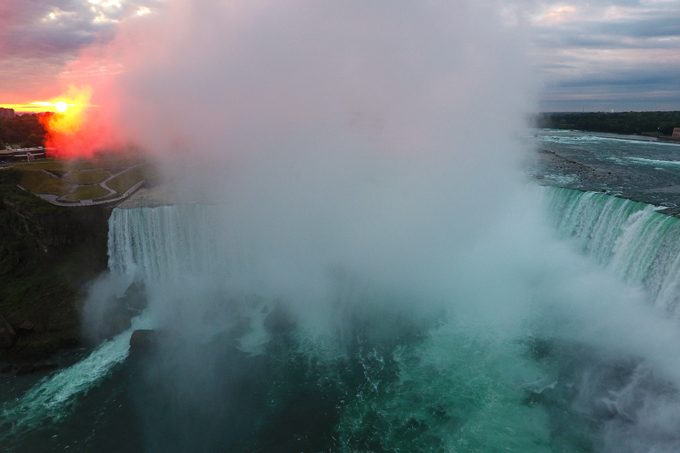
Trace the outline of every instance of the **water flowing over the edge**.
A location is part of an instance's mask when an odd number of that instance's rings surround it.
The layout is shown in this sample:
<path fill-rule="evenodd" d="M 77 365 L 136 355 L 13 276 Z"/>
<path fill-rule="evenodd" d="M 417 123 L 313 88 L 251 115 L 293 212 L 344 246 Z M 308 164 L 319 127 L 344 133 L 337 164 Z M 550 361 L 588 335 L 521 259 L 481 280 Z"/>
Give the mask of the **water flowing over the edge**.
<path fill-rule="evenodd" d="M 680 297 L 680 219 L 659 213 L 655 206 L 616 197 L 602 193 L 581 191 L 548 186 L 545 191 L 548 216 L 562 238 L 573 238 L 581 251 L 595 259 L 600 265 L 609 267 L 628 283 L 643 285 L 655 306 L 673 313 Z M 242 268 L 247 261 L 247 255 L 235 237 L 229 245 L 224 242 L 230 236 L 219 230 L 218 210 L 205 205 L 178 205 L 132 209 L 114 209 L 109 222 L 109 267 L 112 272 L 124 275 L 135 274 L 144 280 L 158 281 L 188 272 L 222 272 L 233 267 L 235 261 Z"/>
<path fill-rule="evenodd" d="M 669 316 L 674 316 L 680 296 L 680 222 L 677 218 L 658 213 L 655 206 L 594 192 L 588 192 L 559 188 L 546 188 L 550 218 L 562 238 L 574 238 L 581 251 L 595 259 L 598 263 L 611 269 L 628 283 L 644 287 L 652 304 L 657 308 L 666 311 Z"/>
<path fill-rule="evenodd" d="M 647 291 L 651 303 L 673 315 L 680 295 L 680 220 L 657 212 L 654 206 L 614 197 L 606 194 L 550 187 L 544 189 L 550 219 L 562 238 L 571 238 L 583 252 L 591 256 L 603 266 L 609 267 L 630 283 L 642 285 Z M 139 279 L 159 282 L 185 272 L 223 272 L 237 263 L 241 267 L 248 261 L 236 238 L 225 244 L 225 234 L 216 227 L 223 224 L 217 216 L 219 211 L 208 205 L 187 205 L 144 208 L 114 209 L 109 220 L 109 269 L 113 275 L 134 276 Z M 5 434 L 25 432 L 50 420 L 56 421 L 63 417 L 79 396 L 85 393 L 127 357 L 128 342 L 132 329 L 142 327 L 147 321 L 137 320 L 129 330 L 102 344 L 83 360 L 42 380 L 20 398 L 4 405 L 0 410 L 0 419 L 8 428 Z"/>
<path fill-rule="evenodd" d="M 189 273 L 224 272 L 231 268 L 222 260 L 235 258 L 238 244 L 228 244 L 229 235 L 223 233 L 218 217 L 220 210 L 207 205 L 197 204 L 182 204 L 149 208 L 114 209 L 109 220 L 108 252 L 109 256 L 108 266 L 112 273 L 120 275 L 133 275 L 144 281 L 159 282 Z"/>

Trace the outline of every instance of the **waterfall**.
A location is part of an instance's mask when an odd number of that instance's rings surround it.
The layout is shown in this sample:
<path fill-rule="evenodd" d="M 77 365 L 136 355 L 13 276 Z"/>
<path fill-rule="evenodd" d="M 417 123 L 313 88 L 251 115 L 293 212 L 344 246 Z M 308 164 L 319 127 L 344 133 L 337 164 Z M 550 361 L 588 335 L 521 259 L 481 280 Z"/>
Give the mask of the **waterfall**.
<path fill-rule="evenodd" d="M 628 283 L 642 285 L 649 295 L 651 303 L 673 315 L 680 298 L 680 219 L 659 213 L 654 206 L 601 193 L 589 192 L 560 188 L 547 188 L 547 199 L 550 219 L 561 237 L 573 239 L 581 251 L 592 257 L 599 263 L 610 268 Z"/>
<path fill-rule="evenodd" d="M 218 266 L 216 248 L 221 246 L 222 242 L 217 240 L 217 231 L 215 222 L 216 210 L 211 210 L 209 205 L 188 204 L 173 206 L 145 207 L 126 209 L 113 209 L 109 220 L 108 253 L 109 257 L 108 266 L 111 272 L 121 275 L 135 275 L 142 280 L 163 281 L 187 272 L 203 272 Z"/>
<path fill-rule="evenodd" d="M 627 282 L 642 286 L 655 306 L 673 316 L 680 297 L 680 220 L 662 214 L 653 206 L 600 193 L 579 191 L 560 188 L 546 188 L 544 193 L 549 220 L 559 236 L 575 245 L 580 252 L 593 257 L 601 266 L 609 268 Z M 233 276 L 235 282 L 244 275 L 258 272 L 250 266 L 249 253 L 257 253 L 252 243 L 247 249 L 234 233 L 224 230 L 230 223 L 220 217 L 222 210 L 210 205 L 187 204 L 155 207 L 117 208 L 112 211 L 109 221 L 108 249 L 110 277 L 128 281 L 132 278 L 161 287 L 181 275 L 206 275 L 211 279 L 219 276 L 225 283 Z M 149 327 L 147 320 L 135 319 L 132 328 L 101 344 L 82 360 L 43 379 L 19 399 L 7 403 L 0 408 L 0 425 L 7 426 L 4 436 L 25 434 L 46 422 L 56 422 L 65 416 L 81 396 L 96 385 L 127 357 L 128 342 L 133 329 Z M 266 245 L 256 244 L 264 249 Z"/>
<path fill-rule="evenodd" d="M 610 268 L 626 282 L 643 286 L 656 307 L 673 314 L 680 297 L 680 219 L 659 213 L 656 206 L 599 193 L 552 187 L 546 189 L 546 201 L 549 219 L 561 238 L 570 238 L 582 253 L 590 256 L 601 265 Z M 224 279 L 237 268 L 245 272 L 248 255 L 242 241 L 222 229 L 230 223 L 219 218 L 221 210 L 210 205 L 187 204 L 183 205 L 114 209 L 109 220 L 109 237 L 108 242 L 109 268 L 113 274 L 132 275 L 144 281 L 163 282 L 183 274 L 218 275 Z"/>

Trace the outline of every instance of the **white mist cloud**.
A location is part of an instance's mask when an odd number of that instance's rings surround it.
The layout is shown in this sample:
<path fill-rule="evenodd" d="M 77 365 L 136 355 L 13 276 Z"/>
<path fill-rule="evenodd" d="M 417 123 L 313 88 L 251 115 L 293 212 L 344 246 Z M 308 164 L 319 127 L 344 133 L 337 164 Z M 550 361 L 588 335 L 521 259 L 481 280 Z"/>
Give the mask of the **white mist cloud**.
<path fill-rule="evenodd" d="M 620 300 L 622 317 L 600 322 L 607 333 L 600 338 L 587 329 L 574 336 L 609 345 L 644 308 L 632 308 L 641 297 L 617 286 L 566 252 L 558 252 L 541 221 L 540 197 L 526 188 L 519 169 L 525 145 L 518 140 L 534 100 L 532 71 L 522 50 L 526 38 L 507 24 L 507 16 L 493 4 L 432 2 L 421 3 L 305 2 L 286 3 L 262 1 L 223 4 L 179 2 L 142 25 L 124 28 L 108 52 L 119 57 L 127 69 L 117 81 L 121 130 L 155 157 L 177 190 L 177 199 L 207 199 L 215 203 L 210 225 L 199 218 L 184 220 L 199 225 L 193 231 L 211 255 L 226 257 L 238 249 L 248 263 L 240 270 L 213 256 L 206 258 L 199 281 L 215 281 L 217 293 L 230 284 L 240 292 L 284 301 L 295 315 L 324 330 L 334 318 L 335 279 L 339 273 L 366 287 L 374 287 L 424 305 L 454 304 L 455 311 L 475 313 L 489 325 L 520 327 L 535 310 L 562 309 L 582 321 L 590 315 L 600 316 Z M 183 285 L 181 273 L 157 299 L 156 308 L 164 320 L 168 311 L 201 310 L 201 303 L 185 296 L 173 301 L 172 284 Z"/>
<path fill-rule="evenodd" d="M 402 280 L 401 288 L 437 286 L 452 272 L 466 264 L 457 258 L 484 237 L 519 181 L 520 146 L 516 136 L 533 104 L 531 68 L 521 50 L 522 34 L 504 25 L 493 4 L 433 2 L 292 2 L 259 1 L 222 3 L 175 2 L 165 14 L 124 30 L 112 47 L 128 70 L 119 79 L 120 127 L 131 139 L 155 155 L 183 197 L 207 199 L 220 203 L 224 212 L 224 231 L 254 248 L 258 290 L 301 302 L 307 312 L 323 294 L 329 269 L 339 268 L 388 286 Z"/>
<path fill-rule="evenodd" d="M 127 245 L 137 248 L 146 234 L 146 256 L 168 271 L 161 279 L 148 278 L 151 312 L 159 326 L 186 340 L 183 349 L 169 352 L 181 364 L 165 374 L 188 394 L 198 374 L 205 397 L 220 378 L 195 371 L 221 346 L 216 333 L 231 328 L 236 312 L 253 300 L 268 300 L 285 307 L 304 331 L 341 339 L 346 328 L 372 308 L 414 316 L 444 313 L 501 343 L 532 334 L 585 343 L 597 351 L 645 358 L 666 377 L 680 381 L 675 363 L 653 349 L 676 336 L 665 321 L 644 307 L 642 295 L 560 245 L 543 224 L 540 193 L 527 187 L 519 168 L 527 145 L 519 140 L 535 100 L 533 72 L 524 52 L 525 36 L 507 24 L 507 14 L 493 2 L 345 2 L 265 1 L 208 3 L 179 1 L 144 22 L 125 26 L 107 52 L 118 57 L 125 68 L 109 93 L 119 104 L 118 129 L 153 155 L 176 190 L 176 200 L 210 200 L 207 213 L 178 210 L 132 213 L 141 231 Z M 657 327 L 660 335 L 646 338 L 646 332 Z M 637 321 L 645 330 L 630 331 Z"/>

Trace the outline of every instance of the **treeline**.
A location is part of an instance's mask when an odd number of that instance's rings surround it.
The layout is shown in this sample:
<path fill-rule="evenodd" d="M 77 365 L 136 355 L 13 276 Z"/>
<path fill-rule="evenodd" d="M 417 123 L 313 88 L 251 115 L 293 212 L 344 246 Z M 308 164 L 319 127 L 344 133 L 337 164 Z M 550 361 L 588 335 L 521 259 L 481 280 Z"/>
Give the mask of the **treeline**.
<path fill-rule="evenodd" d="M 24 114 L 15 116 L 8 118 L 0 118 L 0 149 L 4 149 L 8 145 L 16 147 L 31 147 L 43 145 L 46 132 L 37 114 Z"/>
<path fill-rule="evenodd" d="M 616 113 L 594 112 L 572 113 L 546 113 L 539 115 L 537 121 L 538 127 L 560 129 L 567 129 L 625 134 L 666 135 L 671 135 L 674 127 L 680 127 L 680 111 L 658 111 L 656 112 L 620 112 Z"/>

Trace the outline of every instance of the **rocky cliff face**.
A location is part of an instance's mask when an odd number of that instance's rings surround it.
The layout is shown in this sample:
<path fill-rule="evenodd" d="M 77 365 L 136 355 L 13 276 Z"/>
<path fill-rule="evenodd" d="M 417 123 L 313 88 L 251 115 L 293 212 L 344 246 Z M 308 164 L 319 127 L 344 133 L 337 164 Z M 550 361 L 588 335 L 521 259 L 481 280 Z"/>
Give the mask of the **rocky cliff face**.
<path fill-rule="evenodd" d="M 46 357 L 62 347 L 78 344 L 80 340 L 79 305 L 83 295 L 83 285 L 106 268 L 107 219 L 111 208 L 104 206 L 66 208 L 53 206 L 16 187 L 19 175 L 11 170 L 0 170 L 0 315 L 11 327 L 15 337 L 11 342 L 6 340 L 0 348 L 0 361 L 23 361 Z"/>

